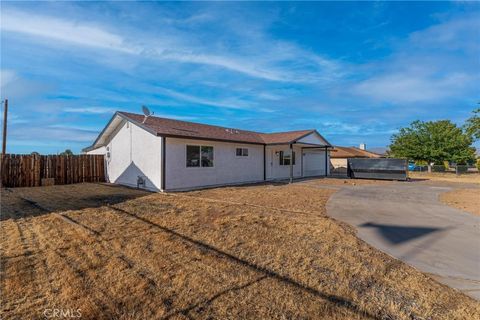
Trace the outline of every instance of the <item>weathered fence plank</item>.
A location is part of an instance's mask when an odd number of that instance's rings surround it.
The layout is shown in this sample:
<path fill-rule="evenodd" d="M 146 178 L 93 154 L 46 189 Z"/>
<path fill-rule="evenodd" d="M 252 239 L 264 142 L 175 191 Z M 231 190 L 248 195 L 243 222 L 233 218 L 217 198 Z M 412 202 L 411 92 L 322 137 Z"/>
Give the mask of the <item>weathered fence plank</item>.
<path fill-rule="evenodd" d="M 1 156 L 0 161 L 1 170 L 0 175 L 1 182 L 3 187 L 33 187 L 42 185 L 42 179 L 53 179 L 55 184 L 70 184 L 82 182 L 105 182 L 105 174 L 104 159 L 103 155 L 74 155 L 70 156 L 54 155 L 31 155 L 7 154 Z"/>

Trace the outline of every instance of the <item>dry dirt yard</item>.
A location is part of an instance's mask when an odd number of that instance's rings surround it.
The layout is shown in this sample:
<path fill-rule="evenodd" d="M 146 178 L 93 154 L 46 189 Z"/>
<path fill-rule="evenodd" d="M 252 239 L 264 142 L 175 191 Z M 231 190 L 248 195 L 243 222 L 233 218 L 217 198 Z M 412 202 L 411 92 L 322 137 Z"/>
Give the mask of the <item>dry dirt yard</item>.
<path fill-rule="evenodd" d="M 435 182 L 446 182 L 467 183 L 471 183 L 480 184 L 480 173 L 476 172 L 471 172 L 463 174 L 457 175 L 453 172 L 443 172 L 445 173 L 437 172 L 430 173 L 426 172 L 409 172 L 409 177 L 412 179 L 423 180 Z"/>
<path fill-rule="evenodd" d="M 439 185 L 443 184 L 453 189 L 452 191 L 446 192 L 440 195 L 439 200 L 445 204 L 476 215 L 480 215 L 480 173 L 476 172 L 472 172 L 465 174 L 457 175 L 453 172 L 437 173 L 416 172 L 412 172 L 408 174 L 413 180 L 414 182 Z"/>
<path fill-rule="evenodd" d="M 480 189 L 456 189 L 444 193 L 440 195 L 440 201 L 448 205 L 467 212 L 480 216 Z"/>
<path fill-rule="evenodd" d="M 335 190 L 315 188 L 304 184 L 282 185 L 268 185 L 215 189 L 186 193 L 160 194 L 98 184 L 80 184 L 74 185 L 2 190 L 1 239 L 1 319 L 40 319 L 47 308 L 71 309 L 80 311 L 83 319 L 390 319 L 479 319 L 480 303 L 452 289 L 442 285 L 416 270 L 374 249 L 356 237 L 352 229 L 326 216 L 325 203 Z"/>

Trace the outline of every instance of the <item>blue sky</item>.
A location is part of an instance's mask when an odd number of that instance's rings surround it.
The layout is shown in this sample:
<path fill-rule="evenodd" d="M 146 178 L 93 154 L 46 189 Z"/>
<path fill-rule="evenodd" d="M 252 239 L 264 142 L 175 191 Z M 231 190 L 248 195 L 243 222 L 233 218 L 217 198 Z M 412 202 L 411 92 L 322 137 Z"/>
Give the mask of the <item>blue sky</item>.
<path fill-rule="evenodd" d="M 200 2 L 157 3 L 153 2 L 1 2 L 1 96 L 10 100 L 8 153 L 57 153 L 69 148 L 77 152 L 91 143 L 116 110 L 139 112 L 142 104 L 149 106 L 157 115 L 185 120 L 267 132 L 316 128 L 333 144 L 350 146 L 364 142 L 370 147 L 383 147 L 389 144 L 391 134 L 416 119 L 426 120 L 449 119 L 460 124 L 468 117 L 479 101 L 480 65 L 480 2 L 303 2 L 244 2 L 240 3 Z"/>

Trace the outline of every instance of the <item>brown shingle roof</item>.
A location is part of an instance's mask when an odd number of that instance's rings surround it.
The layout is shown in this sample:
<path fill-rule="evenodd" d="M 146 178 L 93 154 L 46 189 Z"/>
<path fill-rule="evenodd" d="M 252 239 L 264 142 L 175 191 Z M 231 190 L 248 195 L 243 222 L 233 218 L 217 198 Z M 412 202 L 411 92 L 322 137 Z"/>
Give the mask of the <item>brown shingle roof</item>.
<path fill-rule="evenodd" d="M 333 158 L 379 158 L 382 156 L 381 155 L 354 147 L 347 147 L 333 146 L 335 147 L 331 150 L 330 157 Z"/>
<path fill-rule="evenodd" d="M 130 119 L 154 134 L 177 137 L 238 142 L 262 144 L 290 143 L 310 133 L 315 132 L 315 130 L 305 130 L 274 133 L 262 133 L 256 132 L 210 125 L 151 116 L 143 123 L 144 117 L 143 115 L 125 112 L 117 112 L 122 116 Z"/>
<path fill-rule="evenodd" d="M 119 113 L 136 122 L 158 135 L 162 135 L 189 138 L 203 138 L 208 139 L 253 143 L 263 144 L 264 143 L 259 133 L 255 132 L 228 128 L 191 122 L 177 120 L 152 116 L 147 119 L 143 125 L 144 116 L 142 115 L 124 112 L 119 112 Z"/>
<path fill-rule="evenodd" d="M 300 130 L 298 131 L 281 132 L 275 133 L 261 133 L 260 135 L 263 140 L 265 144 L 271 144 L 288 143 L 298 139 L 304 136 L 314 132 L 316 130 Z"/>

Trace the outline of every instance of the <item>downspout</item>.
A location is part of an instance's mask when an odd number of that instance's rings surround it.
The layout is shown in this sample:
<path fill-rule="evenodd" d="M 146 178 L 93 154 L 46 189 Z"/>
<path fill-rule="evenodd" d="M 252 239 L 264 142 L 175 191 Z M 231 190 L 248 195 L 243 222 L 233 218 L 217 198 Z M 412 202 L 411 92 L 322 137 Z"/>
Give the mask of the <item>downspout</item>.
<path fill-rule="evenodd" d="M 266 181 L 266 145 L 263 145 L 263 180 Z"/>
<path fill-rule="evenodd" d="M 303 152 L 304 154 L 303 149 L 304 149 L 302 146 L 301 151 L 301 158 L 300 156 L 301 164 L 301 175 L 302 179 L 304 177 L 303 166 Z"/>
<path fill-rule="evenodd" d="M 290 183 L 294 182 L 293 181 L 293 146 L 294 145 L 290 144 Z"/>
<path fill-rule="evenodd" d="M 327 148 L 329 147 L 325 146 L 325 177 L 327 177 L 328 173 L 328 158 L 327 151 L 328 149 Z"/>
<path fill-rule="evenodd" d="M 161 185 L 160 187 L 161 191 L 165 191 L 166 187 L 166 138 L 167 137 L 163 136 L 161 138 Z"/>

